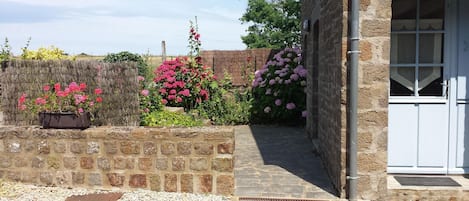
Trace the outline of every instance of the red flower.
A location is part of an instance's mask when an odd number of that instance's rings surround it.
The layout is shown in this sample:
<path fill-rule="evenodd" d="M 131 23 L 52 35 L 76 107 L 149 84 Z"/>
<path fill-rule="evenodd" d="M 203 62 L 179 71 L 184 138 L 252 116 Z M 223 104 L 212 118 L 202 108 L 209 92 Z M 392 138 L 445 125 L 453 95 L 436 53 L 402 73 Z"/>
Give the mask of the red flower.
<path fill-rule="evenodd" d="M 96 102 L 101 103 L 102 102 L 102 98 L 101 97 L 97 97 L 96 100 Z"/>
<path fill-rule="evenodd" d="M 81 91 L 85 90 L 87 86 L 86 83 L 80 83 L 79 87 Z"/>
<path fill-rule="evenodd" d="M 56 92 L 61 90 L 61 86 L 60 83 L 56 83 L 55 85 L 54 83 L 54 89 Z"/>
<path fill-rule="evenodd" d="M 95 94 L 98 95 L 102 94 L 102 89 L 98 88 L 97 87 L 94 91 Z"/>

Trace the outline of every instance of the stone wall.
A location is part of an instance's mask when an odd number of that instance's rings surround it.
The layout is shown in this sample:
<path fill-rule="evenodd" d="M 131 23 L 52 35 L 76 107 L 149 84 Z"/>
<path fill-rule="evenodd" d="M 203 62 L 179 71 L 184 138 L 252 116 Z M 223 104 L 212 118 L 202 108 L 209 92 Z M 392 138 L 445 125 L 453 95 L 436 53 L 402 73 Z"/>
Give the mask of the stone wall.
<path fill-rule="evenodd" d="M 360 46 L 359 82 L 358 117 L 358 170 L 359 178 L 358 187 L 360 198 L 372 200 L 394 200 L 392 199 L 387 199 L 387 152 L 388 108 L 389 72 L 391 12 L 391 0 L 362 0 L 360 11 L 360 31 L 361 35 Z"/>
<path fill-rule="evenodd" d="M 334 185 L 342 198 L 347 197 L 346 179 L 348 168 L 347 157 L 347 146 L 349 130 L 348 125 L 349 106 L 348 101 L 349 73 L 347 52 L 349 48 L 348 39 L 349 34 L 348 25 L 349 10 L 348 1 L 338 0 L 316 0 L 314 1 L 302 1 L 303 19 L 311 20 L 310 31 L 303 31 L 303 45 L 306 49 L 306 66 L 313 69 L 308 78 L 308 104 L 317 104 L 317 106 L 307 105 L 310 116 L 307 126 L 308 132 L 312 137 L 317 136 L 319 152 Z M 360 199 L 371 200 L 385 200 L 387 193 L 386 175 L 387 161 L 387 108 L 389 73 L 389 51 L 391 8 L 391 0 L 362 0 L 360 14 L 360 48 L 358 118 L 358 172 L 359 176 L 358 185 L 358 194 Z M 314 65 L 314 28 L 315 19 L 318 19 L 318 63 Z"/>
<path fill-rule="evenodd" d="M 308 6 L 311 8 L 303 7 L 303 17 L 312 20 L 314 15 L 319 15 L 318 46 L 318 66 L 312 66 L 312 39 L 315 31 L 313 26 L 315 22 L 311 20 L 311 31 L 306 34 L 308 46 L 305 55 L 311 59 L 306 58 L 306 64 L 309 71 L 317 73 L 317 86 L 312 85 L 313 77 L 312 73 L 309 76 L 308 85 L 308 104 L 311 104 L 315 99 L 317 104 L 317 109 L 313 110 L 314 106 L 309 106 L 308 109 L 312 117 L 307 120 L 312 121 L 314 117 L 317 122 L 308 123 L 308 129 L 318 129 L 308 132 L 313 134 L 317 131 L 317 139 L 319 142 L 319 152 L 324 163 L 327 171 L 334 185 L 338 191 L 341 197 L 345 197 L 345 148 L 346 114 L 344 111 L 344 103 L 343 98 L 346 97 L 345 90 L 346 72 L 343 72 L 342 58 L 343 58 L 341 47 L 343 38 L 347 34 L 342 32 L 344 26 L 343 21 L 343 9 L 342 0 L 333 0 L 321 1 L 317 0 L 311 2 L 303 1 L 303 6 Z M 320 12 L 319 14 L 311 12 L 316 11 Z"/>
<path fill-rule="evenodd" d="M 82 130 L 41 129 L 37 127 L 19 127 L 1 126 L 0 131 L 0 177 L 7 180 L 50 186 L 75 187 L 82 187 L 102 189 L 113 189 L 117 188 L 130 189 L 136 188 L 149 189 L 156 191 L 177 192 L 210 193 L 226 195 L 232 195 L 234 186 L 233 160 L 234 140 L 234 132 L 232 127 L 198 128 L 153 128 L 131 127 L 99 127 Z"/>

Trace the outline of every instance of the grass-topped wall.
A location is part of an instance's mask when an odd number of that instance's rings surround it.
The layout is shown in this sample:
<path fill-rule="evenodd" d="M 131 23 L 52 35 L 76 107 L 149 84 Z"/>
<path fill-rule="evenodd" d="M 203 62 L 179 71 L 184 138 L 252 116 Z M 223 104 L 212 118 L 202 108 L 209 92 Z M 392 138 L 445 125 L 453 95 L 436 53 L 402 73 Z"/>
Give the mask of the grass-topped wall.
<path fill-rule="evenodd" d="M 25 60 L 13 60 L 8 63 L 0 81 L 2 88 L 1 107 L 4 114 L 4 123 L 11 125 L 26 125 L 37 124 L 37 114 L 31 114 L 27 112 L 18 110 L 18 99 L 22 93 L 26 93 L 30 97 L 34 97 L 41 92 L 43 85 L 53 82 L 58 82 L 65 85 L 73 81 L 78 83 L 83 82 L 88 85 L 88 89 L 92 89 L 98 87 L 103 90 L 103 102 L 102 106 L 97 113 L 96 118 L 93 124 L 98 125 L 135 126 L 139 124 L 139 101 L 138 99 L 139 87 L 137 79 L 137 69 L 135 64 L 129 63 L 106 63 L 94 61 L 80 61 L 58 60 L 43 61 Z"/>

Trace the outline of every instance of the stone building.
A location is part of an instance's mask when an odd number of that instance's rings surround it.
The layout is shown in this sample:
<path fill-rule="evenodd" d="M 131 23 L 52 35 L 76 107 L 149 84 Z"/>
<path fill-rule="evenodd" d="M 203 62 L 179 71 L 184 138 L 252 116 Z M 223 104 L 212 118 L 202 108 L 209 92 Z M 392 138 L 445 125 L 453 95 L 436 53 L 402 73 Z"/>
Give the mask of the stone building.
<path fill-rule="evenodd" d="M 358 195 L 359 199 L 380 200 L 408 200 L 421 199 L 422 193 L 429 198 L 433 194 L 413 192 L 400 193 L 388 187 L 388 180 L 392 174 L 433 174 L 440 175 L 465 174 L 469 172 L 469 138 L 464 137 L 469 131 L 465 129 L 469 124 L 465 117 L 469 112 L 465 107 L 469 99 L 466 79 L 469 74 L 469 12 L 469 1 L 461 0 L 361 0 L 359 14 L 360 52 L 358 70 L 358 141 Z M 318 152 L 321 156 L 339 196 L 343 198 L 347 197 L 349 161 L 349 110 L 350 86 L 349 81 L 350 21 L 350 1 L 342 0 L 302 0 L 302 34 L 305 63 L 309 69 L 308 86 L 308 109 L 309 113 L 307 126 L 308 134 L 318 144 Z M 467 192 L 460 190 L 448 199 L 462 199 Z"/>

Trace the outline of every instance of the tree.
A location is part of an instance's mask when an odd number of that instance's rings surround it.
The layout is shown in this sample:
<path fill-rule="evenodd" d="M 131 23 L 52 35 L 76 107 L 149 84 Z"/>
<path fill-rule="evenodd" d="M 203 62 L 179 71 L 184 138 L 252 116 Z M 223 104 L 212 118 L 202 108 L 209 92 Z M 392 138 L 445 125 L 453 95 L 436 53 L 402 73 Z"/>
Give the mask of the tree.
<path fill-rule="evenodd" d="M 251 23 L 247 30 L 248 35 L 241 37 L 243 42 L 247 45 L 248 48 L 271 48 L 278 49 L 288 47 L 296 46 L 300 44 L 300 17 L 300 4 L 299 0 L 248 0 L 248 7 L 246 11 L 240 19 L 241 23 Z"/>

